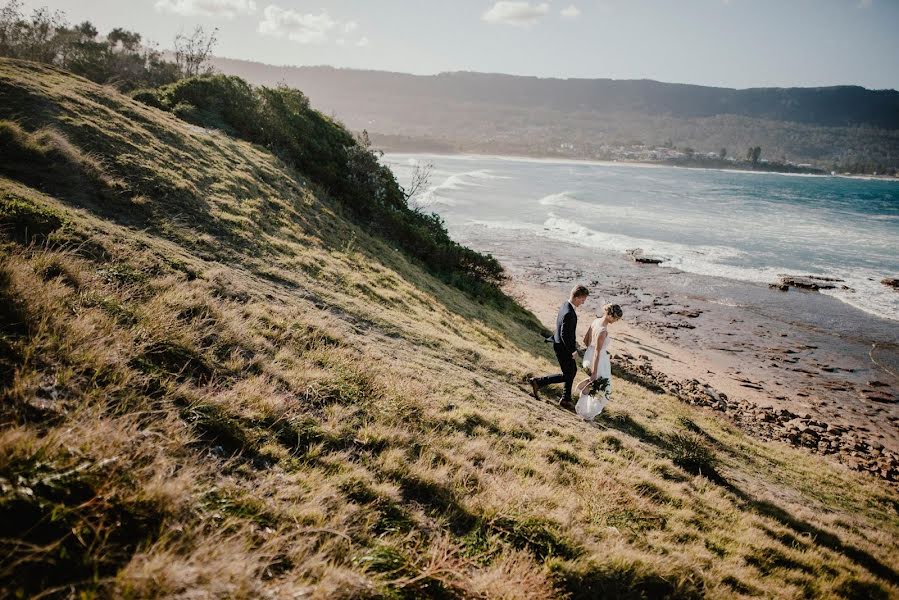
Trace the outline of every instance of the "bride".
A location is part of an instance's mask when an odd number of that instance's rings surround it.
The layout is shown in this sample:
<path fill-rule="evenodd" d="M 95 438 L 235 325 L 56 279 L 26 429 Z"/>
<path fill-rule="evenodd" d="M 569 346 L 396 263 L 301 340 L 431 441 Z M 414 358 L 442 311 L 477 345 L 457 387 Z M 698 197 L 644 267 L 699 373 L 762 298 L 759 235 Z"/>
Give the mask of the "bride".
<path fill-rule="evenodd" d="M 603 308 L 603 314 L 592 322 L 584 338 L 584 342 L 587 347 L 582 364 L 588 372 L 590 376 L 577 384 L 576 390 L 580 396 L 576 406 L 577 414 L 590 421 L 602 411 L 611 394 L 611 367 L 608 351 L 610 340 L 608 332 L 608 326 L 622 318 L 623 312 L 620 306 L 616 304 L 606 304 Z M 605 378 L 606 384 L 602 391 L 595 395 L 590 393 L 591 383 Z"/>

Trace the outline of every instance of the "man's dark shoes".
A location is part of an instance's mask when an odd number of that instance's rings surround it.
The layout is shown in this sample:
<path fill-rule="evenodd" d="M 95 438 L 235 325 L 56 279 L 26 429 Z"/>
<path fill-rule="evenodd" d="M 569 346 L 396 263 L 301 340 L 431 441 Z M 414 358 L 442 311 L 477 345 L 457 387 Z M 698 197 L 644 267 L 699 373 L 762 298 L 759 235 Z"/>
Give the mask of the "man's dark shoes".
<path fill-rule="evenodd" d="M 539 401 L 539 397 L 538 392 L 540 387 L 537 381 L 537 378 L 530 378 L 529 382 L 531 383 L 532 393 L 535 399 Z"/>
<path fill-rule="evenodd" d="M 570 412 L 575 412 L 575 406 L 571 399 L 561 398 L 558 403 L 559 407 Z"/>

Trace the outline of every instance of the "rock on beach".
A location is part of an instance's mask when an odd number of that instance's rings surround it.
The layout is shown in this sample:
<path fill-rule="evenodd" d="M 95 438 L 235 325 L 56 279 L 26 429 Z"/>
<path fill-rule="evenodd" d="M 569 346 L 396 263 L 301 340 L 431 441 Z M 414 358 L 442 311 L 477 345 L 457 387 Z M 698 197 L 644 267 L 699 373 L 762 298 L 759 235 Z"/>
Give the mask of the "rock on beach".
<path fill-rule="evenodd" d="M 642 248 L 638 248 L 634 249 L 626 250 L 626 254 L 632 258 L 635 262 L 643 264 L 659 264 L 663 262 L 661 259 L 645 256 Z"/>
<path fill-rule="evenodd" d="M 779 282 L 771 284 L 769 287 L 781 290 L 786 291 L 791 287 L 814 291 L 825 289 L 833 289 L 837 288 L 839 283 L 844 283 L 845 281 L 841 279 L 809 275 L 802 276 L 786 275 L 781 275 Z"/>

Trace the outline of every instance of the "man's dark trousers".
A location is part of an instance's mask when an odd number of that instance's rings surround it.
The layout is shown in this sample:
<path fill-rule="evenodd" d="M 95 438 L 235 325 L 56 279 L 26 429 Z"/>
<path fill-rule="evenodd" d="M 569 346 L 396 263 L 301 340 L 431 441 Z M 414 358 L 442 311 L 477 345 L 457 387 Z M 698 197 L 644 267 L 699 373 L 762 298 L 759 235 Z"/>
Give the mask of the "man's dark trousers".
<path fill-rule="evenodd" d="M 576 339 L 577 316 L 574 306 L 568 301 L 561 304 L 557 317 L 556 327 L 553 335 L 546 340 L 552 341 L 555 354 L 563 373 L 538 378 L 534 380 L 539 387 L 549 384 L 564 383 L 564 392 L 560 402 L 564 404 L 570 404 L 573 381 L 577 373 L 577 364 L 573 356 L 577 348 Z"/>
<path fill-rule="evenodd" d="M 566 403 L 571 402 L 571 395 L 573 382 L 577 374 L 577 364 L 570 351 L 562 344 L 557 344 L 553 343 L 553 348 L 562 371 L 562 373 L 539 378 L 538 383 L 541 387 L 549 384 L 564 383 L 564 392 L 561 401 Z"/>

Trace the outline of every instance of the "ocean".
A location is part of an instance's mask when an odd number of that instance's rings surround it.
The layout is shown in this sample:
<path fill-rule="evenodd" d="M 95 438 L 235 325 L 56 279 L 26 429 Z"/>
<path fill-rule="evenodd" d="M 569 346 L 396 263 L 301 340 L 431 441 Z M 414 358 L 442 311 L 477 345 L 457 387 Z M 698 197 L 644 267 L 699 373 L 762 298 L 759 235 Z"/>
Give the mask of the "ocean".
<path fill-rule="evenodd" d="M 824 276 L 843 280 L 837 289 L 822 292 L 885 323 L 899 339 L 899 291 L 880 283 L 885 277 L 899 277 L 899 181 L 677 168 L 664 166 L 473 156 L 389 154 L 383 160 L 406 185 L 416 164 L 433 164 L 429 187 L 414 200 L 424 209 L 442 215 L 453 238 L 481 250 L 492 251 L 492 240 L 505 240 L 504 253 L 514 253 L 516 242 L 523 252 L 540 240 L 541 252 L 552 251 L 554 241 L 580 251 L 583 256 L 616 254 L 635 248 L 663 261 L 662 266 L 697 275 L 752 284 L 765 290 L 783 274 Z"/>

